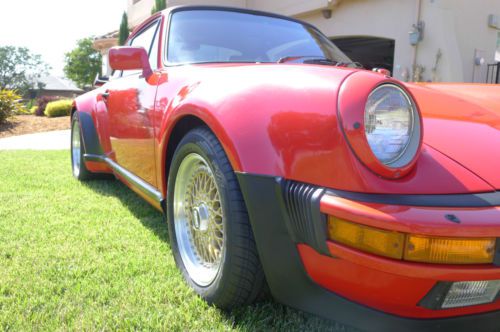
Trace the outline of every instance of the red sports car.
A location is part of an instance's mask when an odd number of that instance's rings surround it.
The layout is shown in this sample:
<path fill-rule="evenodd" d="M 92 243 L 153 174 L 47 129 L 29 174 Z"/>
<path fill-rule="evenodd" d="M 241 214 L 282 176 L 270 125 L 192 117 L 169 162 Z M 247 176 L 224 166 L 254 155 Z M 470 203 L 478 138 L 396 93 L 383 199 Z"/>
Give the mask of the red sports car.
<path fill-rule="evenodd" d="M 267 13 L 219 7 L 195 6 L 172 8 L 151 17 L 132 33 L 125 47 L 111 48 L 108 59 L 114 72 L 108 83 L 76 99 L 72 115 L 72 164 L 74 177 L 83 181 L 110 172 L 167 216 L 172 251 L 186 281 L 203 299 L 223 309 L 253 302 L 267 285 L 277 301 L 366 330 L 500 330 L 500 86 L 470 84 L 407 84 L 389 77 L 385 70 L 367 71 L 352 61 L 314 27 L 298 20 Z"/>

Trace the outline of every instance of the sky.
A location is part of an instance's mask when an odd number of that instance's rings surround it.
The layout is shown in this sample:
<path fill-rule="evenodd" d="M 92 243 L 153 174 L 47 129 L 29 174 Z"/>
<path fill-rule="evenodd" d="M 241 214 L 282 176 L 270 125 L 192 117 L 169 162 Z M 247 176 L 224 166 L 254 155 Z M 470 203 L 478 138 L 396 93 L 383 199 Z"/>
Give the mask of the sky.
<path fill-rule="evenodd" d="M 9 45 L 27 47 L 33 52 L 42 55 L 43 60 L 51 67 L 50 73 L 59 76 L 63 76 L 64 58 L 64 53 L 72 50 L 76 45 L 77 40 L 94 35 L 99 36 L 118 29 L 120 24 L 123 12 L 126 10 L 127 0 L 0 0 L 0 47 Z"/>

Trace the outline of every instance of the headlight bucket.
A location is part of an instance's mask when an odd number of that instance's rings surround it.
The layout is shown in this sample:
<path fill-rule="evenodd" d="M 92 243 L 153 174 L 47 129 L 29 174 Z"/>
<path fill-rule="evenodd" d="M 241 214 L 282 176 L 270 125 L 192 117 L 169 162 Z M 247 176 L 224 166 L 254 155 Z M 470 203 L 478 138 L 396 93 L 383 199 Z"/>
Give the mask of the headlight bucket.
<path fill-rule="evenodd" d="M 349 76 L 343 83 L 340 89 L 338 99 L 338 113 L 339 121 L 347 141 L 357 158 L 367 167 L 376 174 L 389 179 L 398 179 L 408 174 L 413 168 L 418 158 L 421 149 L 423 133 L 422 127 L 422 118 L 414 98 L 401 84 L 391 78 L 381 79 L 381 75 L 360 71 Z M 385 87 L 390 87 L 404 97 L 411 106 L 412 118 L 410 122 L 412 127 L 409 138 L 402 151 L 394 160 L 385 161 L 374 153 L 367 136 L 368 131 L 374 128 L 366 128 L 365 117 L 367 105 L 370 97 L 375 92 Z"/>

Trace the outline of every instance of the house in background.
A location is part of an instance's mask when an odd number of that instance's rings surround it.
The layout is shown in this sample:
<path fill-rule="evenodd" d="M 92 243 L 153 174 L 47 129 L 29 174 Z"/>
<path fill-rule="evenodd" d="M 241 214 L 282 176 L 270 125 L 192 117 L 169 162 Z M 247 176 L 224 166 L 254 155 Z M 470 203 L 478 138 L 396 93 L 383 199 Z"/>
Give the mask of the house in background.
<path fill-rule="evenodd" d="M 118 46 L 119 31 L 114 31 L 94 38 L 93 48 L 101 53 L 102 57 L 102 76 L 107 77 L 111 76 L 112 70 L 109 66 L 108 59 L 108 53 L 109 49 L 115 46 Z M 143 21 L 143 20 L 151 15 L 151 11 L 154 5 L 154 0 L 122 0 L 128 2 L 127 11 L 127 15 L 132 15 L 132 17 L 128 16 L 129 21 L 128 24 L 131 31 Z"/>
<path fill-rule="evenodd" d="M 155 4 L 155 0 L 127 0 L 127 12 L 129 27 L 134 28 L 141 23 L 147 18 L 151 15 L 151 11 Z M 212 4 L 211 1 L 200 1 L 200 3 L 207 4 Z M 172 6 L 172 1 L 167 0 L 167 6 Z"/>
<path fill-rule="evenodd" d="M 101 72 L 103 76 L 110 76 L 112 72 L 108 65 L 108 53 L 109 49 L 113 47 L 118 45 L 118 41 L 119 31 L 114 31 L 101 36 L 99 36 L 94 38 L 93 44 L 93 48 L 101 53 L 102 57 L 102 68 Z"/>
<path fill-rule="evenodd" d="M 363 64 L 366 68 L 381 67 L 391 70 L 395 78 L 406 81 L 486 82 L 488 78 L 499 76 L 500 65 L 495 64 L 500 60 L 497 54 L 500 49 L 500 0 L 494 0 L 367 0 L 282 0 L 278 1 L 260 0 L 168 0 L 168 6 L 187 5 L 218 5 L 245 8 L 272 12 L 293 17 L 315 25 L 352 59 Z M 134 28 L 150 15 L 155 0 L 127 0 L 128 4 L 129 27 Z"/>
<path fill-rule="evenodd" d="M 40 87 L 36 88 L 31 91 L 31 99 L 47 96 L 54 96 L 67 98 L 72 99 L 84 93 L 85 91 L 77 87 L 75 83 L 70 80 L 63 78 L 57 77 L 53 75 L 49 75 L 39 79 Z"/>

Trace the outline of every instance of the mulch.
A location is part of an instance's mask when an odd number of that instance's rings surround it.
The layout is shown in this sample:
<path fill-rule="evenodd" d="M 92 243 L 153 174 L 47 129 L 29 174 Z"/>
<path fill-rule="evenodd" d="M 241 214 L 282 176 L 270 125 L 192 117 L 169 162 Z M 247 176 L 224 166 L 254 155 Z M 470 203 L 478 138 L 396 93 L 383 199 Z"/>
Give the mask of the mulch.
<path fill-rule="evenodd" d="M 35 133 L 58 130 L 70 129 L 70 121 L 69 116 L 50 118 L 31 115 L 18 115 L 8 119 L 6 123 L 0 125 L 0 138 Z"/>

